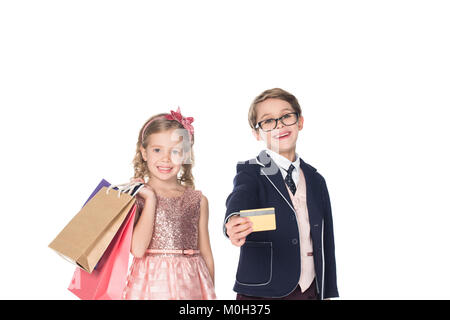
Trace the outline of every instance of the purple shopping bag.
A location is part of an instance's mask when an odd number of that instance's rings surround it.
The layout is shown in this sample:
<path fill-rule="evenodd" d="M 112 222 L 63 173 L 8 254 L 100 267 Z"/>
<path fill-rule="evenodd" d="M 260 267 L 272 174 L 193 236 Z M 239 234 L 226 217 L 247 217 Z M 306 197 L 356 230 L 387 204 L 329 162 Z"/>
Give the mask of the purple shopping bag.
<path fill-rule="evenodd" d="M 92 193 L 87 200 L 83 205 L 84 206 L 85 206 L 87 202 L 95 196 L 102 188 L 103 187 L 109 187 L 111 184 L 107 181 L 104 179 L 102 179 L 98 185 Z"/>

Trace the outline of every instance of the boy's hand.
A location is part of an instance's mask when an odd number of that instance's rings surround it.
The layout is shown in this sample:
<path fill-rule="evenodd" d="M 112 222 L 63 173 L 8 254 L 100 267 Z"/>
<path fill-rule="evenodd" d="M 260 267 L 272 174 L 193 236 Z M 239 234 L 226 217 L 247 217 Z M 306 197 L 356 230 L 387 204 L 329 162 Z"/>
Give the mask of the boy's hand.
<path fill-rule="evenodd" d="M 152 187 L 147 184 L 144 184 L 144 188 L 143 186 L 138 193 L 138 195 L 144 199 L 145 201 L 150 200 L 155 200 L 156 198 L 155 192 L 154 191 Z M 143 179 L 139 178 L 135 179 L 132 179 L 131 181 L 132 183 L 136 182 L 145 183 L 145 181 Z"/>
<path fill-rule="evenodd" d="M 232 216 L 226 224 L 226 232 L 230 239 L 232 244 L 238 247 L 240 247 L 244 244 L 246 240 L 246 236 L 253 231 L 252 227 L 252 223 L 248 217 Z"/>

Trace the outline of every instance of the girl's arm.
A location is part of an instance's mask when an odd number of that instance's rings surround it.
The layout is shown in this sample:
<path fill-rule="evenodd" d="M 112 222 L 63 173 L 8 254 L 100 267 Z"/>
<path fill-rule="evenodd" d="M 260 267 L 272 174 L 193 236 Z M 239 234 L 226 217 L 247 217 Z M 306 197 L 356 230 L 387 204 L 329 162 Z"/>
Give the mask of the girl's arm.
<path fill-rule="evenodd" d="M 154 193 L 150 188 L 146 186 L 139 193 L 145 200 L 145 202 L 140 216 L 138 221 L 135 226 L 133 232 L 131 246 L 131 253 L 137 258 L 143 257 L 149 245 L 152 238 L 157 199 Z"/>
<path fill-rule="evenodd" d="M 199 247 L 200 253 L 205 261 L 213 282 L 214 284 L 214 262 L 212 253 L 210 243 L 208 228 L 209 209 L 208 205 L 208 201 L 206 197 L 202 195 L 202 198 L 200 204 L 200 208 L 199 231 Z"/>

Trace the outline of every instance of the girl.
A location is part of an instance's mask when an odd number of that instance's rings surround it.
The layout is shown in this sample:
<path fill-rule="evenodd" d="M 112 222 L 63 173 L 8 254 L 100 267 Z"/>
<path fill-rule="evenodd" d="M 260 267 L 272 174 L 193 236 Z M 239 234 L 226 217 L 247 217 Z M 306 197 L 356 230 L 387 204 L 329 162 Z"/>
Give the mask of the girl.
<path fill-rule="evenodd" d="M 123 299 L 216 299 L 214 287 L 214 265 L 208 233 L 208 200 L 199 190 L 195 190 L 192 173 L 193 157 L 192 148 L 194 141 L 193 118 L 182 116 L 178 107 L 177 113 L 171 110 L 171 114 L 159 114 L 150 118 L 140 130 L 134 162 L 134 180 L 146 183 L 137 196 L 137 212 L 131 247 L 131 252 L 134 257 L 123 294 Z"/>

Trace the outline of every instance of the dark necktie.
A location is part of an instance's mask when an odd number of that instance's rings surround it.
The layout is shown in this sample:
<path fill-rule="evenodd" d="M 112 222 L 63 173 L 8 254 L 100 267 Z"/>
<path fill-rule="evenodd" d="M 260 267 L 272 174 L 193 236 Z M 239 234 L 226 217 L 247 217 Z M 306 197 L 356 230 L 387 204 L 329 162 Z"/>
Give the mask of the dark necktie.
<path fill-rule="evenodd" d="M 287 169 L 287 174 L 285 178 L 285 182 L 291 191 L 294 196 L 296 192 L 296 187 L 294 182 L 292 178 L 292 171 L 296 168 L 291 164 L 288 170 Z"/>

